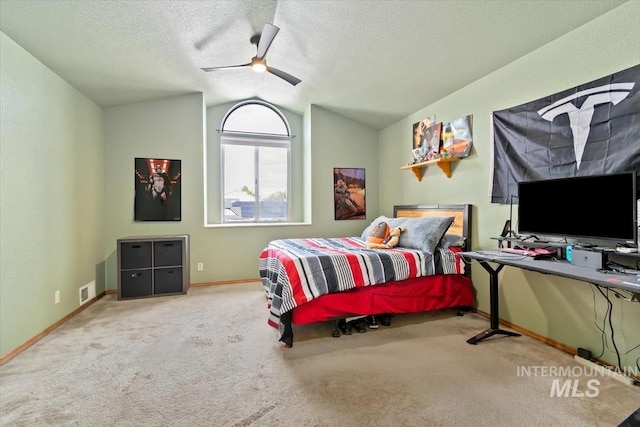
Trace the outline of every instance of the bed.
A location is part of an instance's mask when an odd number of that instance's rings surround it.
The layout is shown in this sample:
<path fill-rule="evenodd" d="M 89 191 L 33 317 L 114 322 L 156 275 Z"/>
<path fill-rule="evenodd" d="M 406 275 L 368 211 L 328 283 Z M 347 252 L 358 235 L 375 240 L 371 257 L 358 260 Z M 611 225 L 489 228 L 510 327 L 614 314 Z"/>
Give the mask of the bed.
<path fill-rule="evenodd" d="M 471 249 L 471 204 L 457 205 L 395 205 L 393 218 L 380 216 L 369 223 L 360 236 L 328 238 L 305 238 L 272 240 L 259 256 L 260 278 L 265 291 L 269 310 L 268 323 L 279 331 L 279 340 L 288 347 L 293 347 L 293 325 L 338 320 L 356 316 L 410 313 L 440 310 L 450 308 L 468 308 L 474 305 L 474 294 L 470 276 L 470 269 L 466 269 L 463 260 L 454 254 Z M 382 220 L 392 227 L 402 226 L 406 230 L 401 234 L 399 245 L 391 249 L 366 249 L 367 235 Z"/>

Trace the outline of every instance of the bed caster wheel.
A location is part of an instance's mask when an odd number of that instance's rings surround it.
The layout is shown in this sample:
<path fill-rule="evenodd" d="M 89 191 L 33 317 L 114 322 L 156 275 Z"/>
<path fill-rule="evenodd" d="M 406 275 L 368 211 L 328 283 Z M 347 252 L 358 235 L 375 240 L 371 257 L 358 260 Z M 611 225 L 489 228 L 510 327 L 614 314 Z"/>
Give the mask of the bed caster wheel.
<path fill-rule="evenodd" d="M 337 329 L 334 329 L 332 333 L 332 337 L 337 338 L 339 338 L 341 336 L 341 332 Z"/>
<path fill-rule="evenodd" d="M 457 316 L 464 316 L 465 313 L 462 311 L 458 311 L 457 314 Z"/>

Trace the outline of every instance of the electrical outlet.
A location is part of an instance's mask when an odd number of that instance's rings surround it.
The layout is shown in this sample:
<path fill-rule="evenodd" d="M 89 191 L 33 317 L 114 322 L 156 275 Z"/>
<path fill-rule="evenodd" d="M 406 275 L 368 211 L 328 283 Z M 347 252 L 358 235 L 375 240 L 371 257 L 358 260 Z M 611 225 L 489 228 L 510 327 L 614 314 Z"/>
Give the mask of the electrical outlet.
<path fill-rule="evenodd" d="M 57 290 L 54 295 L 54 300 L 55 304 L 56 304 L 60 303 L 60 290 Z"/>
<path fill-rule="evenodd" d="M 204 264 L 201 262 L 200 261 L 197 265 L 197 271 L 203 271 L 204 269 Z"/>

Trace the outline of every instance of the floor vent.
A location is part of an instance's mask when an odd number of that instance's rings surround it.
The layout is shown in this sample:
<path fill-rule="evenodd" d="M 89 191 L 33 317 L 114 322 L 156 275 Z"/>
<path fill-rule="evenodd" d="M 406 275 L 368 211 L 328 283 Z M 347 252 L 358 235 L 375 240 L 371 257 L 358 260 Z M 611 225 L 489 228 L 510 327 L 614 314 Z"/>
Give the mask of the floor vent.
<path fill-rule="evenodd" d="M 82 305 L 88 301 L 95 297 L 95 281 L 93 281 L 83 286 L 79 289 L 79 299 L 80 305 Z"/>

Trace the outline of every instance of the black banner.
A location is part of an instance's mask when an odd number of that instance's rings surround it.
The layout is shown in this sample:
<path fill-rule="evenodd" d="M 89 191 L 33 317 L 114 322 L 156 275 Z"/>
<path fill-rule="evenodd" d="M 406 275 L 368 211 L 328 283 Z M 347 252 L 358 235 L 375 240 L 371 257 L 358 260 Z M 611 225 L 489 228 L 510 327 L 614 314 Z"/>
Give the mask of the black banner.
<path fill-rule="evenodd" d="M 517 182 L 577 176 L 609 174 L 640 170 L 640 64 L 630 68 L 568 90 L 515 107 L 493 113 L 494 151 L 491 203 L 510 203 L 512 197 L 517 202 Z"/>

